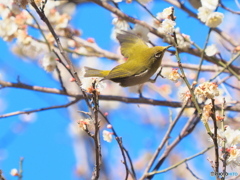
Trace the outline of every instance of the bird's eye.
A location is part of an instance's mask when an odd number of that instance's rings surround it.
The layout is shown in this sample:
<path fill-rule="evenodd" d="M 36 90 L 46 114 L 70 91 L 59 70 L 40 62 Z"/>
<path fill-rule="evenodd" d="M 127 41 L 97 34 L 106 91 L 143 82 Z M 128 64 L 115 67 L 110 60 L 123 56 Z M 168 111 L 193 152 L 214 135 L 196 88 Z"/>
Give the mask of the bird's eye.
<path fill-rule="evenodd" d="M 157 58 L 160 58 L 162 54 L 162 52 L 159 52 L 154 55 L 156 59 Z"/>

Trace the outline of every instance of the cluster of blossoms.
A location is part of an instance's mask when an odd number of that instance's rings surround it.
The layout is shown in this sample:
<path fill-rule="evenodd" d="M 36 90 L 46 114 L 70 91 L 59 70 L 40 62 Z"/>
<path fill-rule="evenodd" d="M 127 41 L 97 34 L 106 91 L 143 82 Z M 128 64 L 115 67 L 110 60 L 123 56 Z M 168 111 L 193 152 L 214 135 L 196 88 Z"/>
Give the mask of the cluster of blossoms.
<path fill-rule="evenodd" d="M 232 130 L 230 126 L 226 126 L 224 130 L 220 129 L 218 129 L 218 133 L 217 135 L 218 140 L 218 144 L 221 148 L 225 147 L 226 151 L 228 154 L 227 163 L 231 168 L 235 168 L 236 166 L 240 166 L 240 151 L 239 147 L 240 141 L 240 131 L 238 130 Z"/>
<path fill-rule="evenodd" d="M 172 33 L 175 32 L 177 40 L 178 46 L 178 48 L 183 49 L 188 49 L 191 45 L 191 40 L 189 36 L 184 34 L 180 32 L 180 28 L 175 28 L 176 24 L 176 22 L 172 20 L 172 18 L 173 8 L 171 7 L 167 8 L 165 8 L 162 12 L 158 13 L 156 18 L 153 23 L 153 25 L 158 31 L 164 35 L 164 36 L 163 40 L 168 43 L 173 44 L 175 43 L 173 36 L 172 38 Z"/>
<path fill-rule="evenodd" d="M 210 82 L 205 82 L 199 85 L 199 86 L 195 88 L 194 93 L 198 98 L 204 100 L 206 98 L 212 99 L 213 98 L 216 96 L 219 96 L 219 90 L 217 84 Z"/>
<path fill-rule="evenodd" d="M 100 79 L 96 78 L 95 78 L 89 77 L 91 78 L 83 78 L 82 81 L 82 87 L 81 85 L 82 89 L 83 89 L 87 92 L 89 93 L 93 93 L 94 90 L 95 92 L 96 90 L 97 94 L 101 94 L 99 93 L 106 87 L 106 83 L 102 82 Z"/>
<path fill-rule="evenodd" d="M 158 13 L 156 18 L 153 23 L 154 23 L 154 27 L 156 27 L 159 32 L 163 34 L 172 34 L 174 32 L 174 28 L 176 24 L 176 22 L 172 20 L 173 7 L 167 7 L 169 8 L 165 8 L 162 12 Z"/>
<path fill-rule="evenodd" d="M 190 48 L 192 42 L 190 38 L 190 36 L 180 32 L 180 28 L 178 27 L 176 28 L 175 29 L 176 37 L 178 45 L 178 48 L 185 50 L 188 50 L 186 49 Z M 168 34 L 164 36 L 163 40 L 168 43 L 170 44 L 174 44 L 174 38 L 170 35 Z"/>
<path fill-rule="evenodd" d="M 88 126 L 92 125 L 93 124 L 93 120 L 89 119 L 79 119 L 81 120 L 77 120 L 79 121 L 77 122 L 79 126 L 82 130 L 86 130 Z"/>
<path fill-rule="evenodd" d="M 179 73 L 178 74 L 178 69 L 176 68 L 177 69 L 172 69 L 172 70 L 168 76 L 168 79 L 174 82 L 177 82 L 181 77 Z"/>
<path fill-rule="evenodd" d="M 122 31 L 122 30 L 131 32 L 137 35 L 143 39 L 143 40 L 147 42 L 149 39 L 148 37 L 149 29 L 141 25 L 137 24 L 135 24 L 134 28 L 131 30 L 129 30 L 129 26 L 127 22 L 128 21 L 123 20 L 122 18 L 116 17 L 115 17 L 112 22 L 112 23 L 114 26 L 113 31 L 112 29 L 112 33 L 111 35 L 112 39 L 116 39 L 116 34 Z"/>
<path fill-rule="evenodd" d="M 34 38 L 28 34 L 28 26 L 36 27 L 35 23 L 33 20 L 32 16 L 29 12 L 25 10 L 30 3 L 30 0 L 0 0 L 0 16 L 3 20 L 0 20 L 0 36 L 3 40 L 7 41 L 11 41 L 16 40 L 13 46 L 12 51 L 17 55 L 28 58 L 33 59 L 41 59 L 42 67 L 47 71 L 53 71 L 56 66 L 56 60 L 54 53 L 50 52 L 46 44 L 42 43 Z M 46 2 L 44 10 L 45 14 L 56 32 L 64 37 L 69 32 L 68 23 L 71 17 L 65 13 L 61 14 L 54 8 L 62 3 L 60 2 Z M 44 32 L 46 38 L 52 50 L 55 40 L 50 32 Z M 42 0 L 35 0 L 36 6 L 41 7 Z M 41 25 L 41 27 L 47 28 Z M 28 7 L 31 9 L 31 6 Z"/>
<path fill-rule="evenodd" d="M 218 5 L 218 0 L 211 0 L 213 1 L 205 0 L 201 0 L 202 5 L 203 6 L 198 9 L 198 18 L 208 26 L 212 28 L 216 27 L 221 24 L 224 17 L 224 15 L 222 13 L 218 12 L 214 12 L 216 8 Z"/>

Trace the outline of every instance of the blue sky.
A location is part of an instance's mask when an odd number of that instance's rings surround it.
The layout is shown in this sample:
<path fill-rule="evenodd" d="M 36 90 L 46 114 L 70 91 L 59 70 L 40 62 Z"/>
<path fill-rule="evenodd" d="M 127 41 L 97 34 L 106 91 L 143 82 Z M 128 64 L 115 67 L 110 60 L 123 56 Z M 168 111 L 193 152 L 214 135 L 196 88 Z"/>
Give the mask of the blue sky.
<path fill-rule="evenodd" d="M 11 177 L 9 173 L 12 168 L 18 168 L 19 161 L 20 157 L 24 157 L 24 162 L 23 166 L 24 174 L 24 180 L 71 180 L 82 179 L 75 176 L 76 157 L 74 153 L 73 140 L 69 134 L 70 115 L 67 109 L 55 109 L 34 114 L 34 122 L 29 123 L 25 123 L 21 120 L 22 116 L 16 116 L 0 119 L 0 167 L 3 171 L 6 179 L 16 179 L 15 177 Z M 134 160 L 139 159 L 145 151 L 153 152 L 158 145 L 166 130 L 167 125 L 160 127 L 144 121 L 144 117 L 148 117 L 148 114 L 144 112 L 145 105 L 139 107 L 135 104 L 121 104 L 118 109 L 109 111 L 109 118 L 118 133 L 122 138 L 125 146 Z M 53 79 L 51 73 L 47 73 L 40 67 L 38 62 L 34 61 L 24 61 L 20 58 L 12 54 L 10 48 L 12 43 L 7 43 L 0 39 L 1 54 L 0 61 L 0 70 L 3 80 L 13 82 L 17 82 L 17 77 L 22 82 L 33 85 L 56 88 L 60 88 L 59 83 Z M 71 23 L 73 27 L 78 28 L 83 32 L 82 38 L 94 37 L 99 46 L 112 52 L 118 44 L 111 40 L 110 36 L 112 27 L 112 17 L 110 12 L 91 3 L 78 6 L 72 18 Z M 69 101 L 65 96 L 49 94 L 38 92 L 32 92 L 27 90 L 8 88 L 4 88 L 0 90 L 0 114 L 8 113 L 21 110 L 28 110 L 51 106 L 64 104 Z M 200 22 L 190 17 L 176 8 L 175 15 L 178 17 L 176 21 L 182 32 L 191 36 L 192 40 L 201 46 L 203 46 L 208 28 L 200 24 Z M 173 153 L 182 153 L 185 158 L 205 149 L 200 145 L 192 146 L 195 141 L 195 136 L 189 136 L 183 140 Z M 127 4 L 123 2 L 119 6 L 124 12 L 139 19 L 143 18 L 150 17 L 144 9 L 135 3 Z M 110 166 L 120 160 L 116 156 L 117 146 L 116 141 L 110 144 L 102 141 L 103 151 L 107 153 L 107 167 L 109 167 L 109 172 L 115 168 Z M 210 179 L 209 175 L 211 168 L 203 155 L 188 163 L 195 167 L 200 162 L 204 164 L 203 168 L 197 169 L 197 174 L 204 179 Z M 150 106 L 152 114 L 161 120 L 168 118 L 170 108 L 157 106 Z M 164 2 L 155 2 L 149 4 L 154 15 L 170 5 Z M 179 131 L 183 126 L 187 119 L 182 117 L 171 137 L 177 136 Z M 198 58 L 183 54 L 183 62 L 197 63 Z M 156 179 L 167 179 L 171 176 L 171 172 L 156 176 Z M 171 163 L 167 160 L 163 167 L 164 168 L 168 167 Z M 109 60 L 100 59 L 108 64 L 115 63 Z M 81 64 L 81 59 L 77 60 L 73 60 L 75 64 Z M 159 99 L 163 98 L 156 94 L 152 98 Z M 200 130 L 202 125 L 199 123 L 197 128 Z M 197 36 L 200 30 L 202 36 Z M 176 115 L 175 109 L 171 111 Z M 136 97 L 136 94 L 129 94 Z M 79 110 L 83 107 L 79 105 Z M 121 152 L 117 152 L 119 157 Z"/>

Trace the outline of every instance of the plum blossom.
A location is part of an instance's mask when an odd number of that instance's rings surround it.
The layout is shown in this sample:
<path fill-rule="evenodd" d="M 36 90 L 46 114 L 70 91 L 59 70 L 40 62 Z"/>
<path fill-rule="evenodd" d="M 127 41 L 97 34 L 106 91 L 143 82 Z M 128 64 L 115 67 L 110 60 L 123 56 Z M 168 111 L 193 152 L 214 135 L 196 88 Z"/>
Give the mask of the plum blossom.
<path fill-rule="evenodd" d="M 219 90 L 216 84 L 211 82 L 205 82 L 201 84 L 194 90 L 194 94 L 198 97 L 202 99 L 207 98 L 212 99 L 210 98 L 214 98 L 214 97 L 219 95 Z"/>
<path fill-rule="evenodd" d="M 46 53 L 43 58 L 42 61 L 42 65 L 44 69 L 48 72 L 49 72 L 53 71 L 56 67 L 56 58 L 54 53 L 52 52 L 48 53 Z"/>
<path fill-rule="evenodd" d="M 103 140 L 109 142 L 109 144 L 112 140 L 112 135 L 114 134 L 106 130 L 103 130 Z"/>
<path fill-rule="evenodd" d="M 215 44 L 214 44 L 207 46 L 207 48 L 205 50 L 206 55 L 209 56 L 213 56 L 217 54 L 218 52 L 219 54 L 219 52 Z"/>

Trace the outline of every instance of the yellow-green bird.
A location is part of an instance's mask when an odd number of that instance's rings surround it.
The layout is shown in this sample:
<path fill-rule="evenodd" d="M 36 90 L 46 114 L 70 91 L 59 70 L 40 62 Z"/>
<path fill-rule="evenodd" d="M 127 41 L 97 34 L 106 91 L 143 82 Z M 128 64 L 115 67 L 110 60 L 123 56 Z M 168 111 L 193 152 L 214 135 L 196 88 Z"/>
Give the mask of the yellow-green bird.
<path fill-rule="evenodd" d="M 125 31 L 121 31 L 121 33 L 117 34 L 117 39 L 119 40 L 121 47 L 121 52 L 124 57 L 128 59 L 126 62 L 115 67 L 111 70 L 101 70 L 85 67 L 85 72 L 84 77 L 103 77 L 103 80 L 107 79 L 120 84 L 123 87 L 132 86 L 145 83 L 145 82 L 149 81 L 151 76 L 155 73 L 160 66 L 164 53 L 170 46 L 163 47 L 163 46 L 148 47 L 146 43 L 140 38 L 136 35 L 132 33 Z"/>

